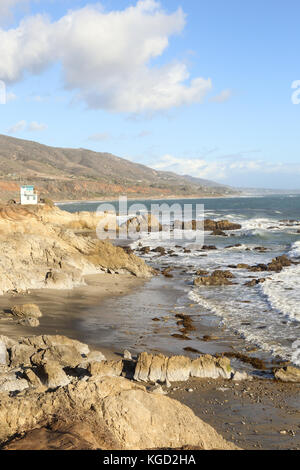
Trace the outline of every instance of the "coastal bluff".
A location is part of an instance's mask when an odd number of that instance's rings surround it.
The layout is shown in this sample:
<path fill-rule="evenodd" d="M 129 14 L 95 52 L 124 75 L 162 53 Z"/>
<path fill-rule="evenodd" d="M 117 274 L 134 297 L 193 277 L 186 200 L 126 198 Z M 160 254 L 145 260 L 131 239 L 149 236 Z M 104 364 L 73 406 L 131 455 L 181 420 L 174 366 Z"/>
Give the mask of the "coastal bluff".
<path fill-rule="evenodd" d="M 94 231 L 109 224 L 115 223 L 115 214 L 80 212 L 73 214 L 60 210 L 57 206 L 43 205 L 36 206 L 2 205 L 0 209 L 0 240 L 2 251 L 0 262 L 0 294 L 45 288 L 70 289 L 84 284 L 84 276 L 90 274 L 104 273 L 129 274 L 139 277 L 150 277 L 154 271 L 141 259 L 133 254 L 128 254 L 122 248 L 113 246 L 108 240 L 100 240 L 87 236 L 81 236 L 80 231 Z"/>

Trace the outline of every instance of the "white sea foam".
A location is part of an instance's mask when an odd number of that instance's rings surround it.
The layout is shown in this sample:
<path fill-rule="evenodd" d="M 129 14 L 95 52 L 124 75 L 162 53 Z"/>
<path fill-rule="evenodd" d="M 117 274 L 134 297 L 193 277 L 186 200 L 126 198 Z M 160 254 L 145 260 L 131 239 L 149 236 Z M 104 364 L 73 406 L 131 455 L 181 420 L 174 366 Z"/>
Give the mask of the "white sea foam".
<path fill-rule="evenodd" d="M 272 308 L 285 315 L 289 318 L 300 322 L 300 293 L 299 289 L 300 275 L 300 265 L 284 269 L 282 272 L 272 275 L 270 279 L 267 279 L 265 283 L 261 286 L 262 291 L 266 296 Z"/>
<path fill-rule="evenodd" d="M 200 289 L 192 289 L 188 295 L 193 302 L 197 303 L 217 316 L 221 318 L 223 324 L 248 341 L 265 351 L 281 357 L 286 360 L 293 360 L 296 365 L 300 365 L 300 358 L 296 358 L 292 348 L 295 341 L 300 332 L 300 326 L 297 330 L 292 323 L 287 323 L 284 327 L 280 318 L 275 312 L 265 310 L 266 306 L 265 301 L 256 297 L 253 291 L 248 294 L 236 296 L 218 295 L 216 287 L 211 297 L 207 290 Z M 243 303 L 246 298 L 250 303 Z M 229 287 L 226 287 L 227 292 Z"/>

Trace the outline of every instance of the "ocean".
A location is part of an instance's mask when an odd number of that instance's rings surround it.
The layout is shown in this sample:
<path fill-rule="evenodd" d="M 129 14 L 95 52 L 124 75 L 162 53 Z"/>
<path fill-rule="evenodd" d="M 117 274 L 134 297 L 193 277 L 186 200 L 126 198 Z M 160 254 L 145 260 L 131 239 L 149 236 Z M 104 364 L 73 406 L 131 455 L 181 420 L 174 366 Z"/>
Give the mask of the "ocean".
<path fill-rule="evenodd" d="M 285 254 L 294 261 L 300 261 L 300 219 L 300 195 L 276 195 L 272 196 L 207 199 L 144 201 L 129 201 L 128 205 L 144 204 L 149 211 L 152 204 L 189 204 L 191 208 L 186 219 L 194 219 L 196 214 L 196 204 L 204 204 L 204 217 L 215 220 L 225 219 L 241 224 L 241 230 L 229 232 L 227 237 L 217 236 L 206 233 L 204 244 L 213 245 L 218 249 L 205 252 L 197 250 L 195 245 L 190 240 L 174 239 L 158 239 L 158 233 L 139 233 L 139 239 L 131 243 L 131 247 L 139 252 L 140 248 L 148 246 L 153 249 L 159 246 L 166 248 L 167 252 L 163 257 L 153 252 L 142 255 L 146 261 L 156 267 L 172 266 L 175 270 L 174 282 L 178 281 L 177 286 L 182 288 L 179 308 L 183 308 L 192 303 L 199 305 L 203 318 L 214 318 L 219 326 L 242 338 L 248 343 L 273 356 L 300 365 L 300 264 L 284 268 L 280 273 L 268 272 L 251 272 L 245 269 L 230 269 L 228 266 L 242 263 L 252 265 L 269 263 L 273 258 Z M 193 280 L 198 269 L 211 272 L 217 269 L 230 270 L 235 275 L 234 285 L 218 287 L 194 287 Z M 71 212 L 84 211 L 96 211 L 100 203 L 83 202 L 59 204 L 60 208 Z M 244 284 L 254 278 L 267 278 L 266 282 L 250 288 Z M 110 202 L 114 207 L 118 210 L 118 202 Z M 255 250 L 256 247 L 264 247 L 266 251 Z M 188 253 L 183 249 L 191 249 Z M 168 254 L 168 250 L 172 250 L 172 254 Z"/>

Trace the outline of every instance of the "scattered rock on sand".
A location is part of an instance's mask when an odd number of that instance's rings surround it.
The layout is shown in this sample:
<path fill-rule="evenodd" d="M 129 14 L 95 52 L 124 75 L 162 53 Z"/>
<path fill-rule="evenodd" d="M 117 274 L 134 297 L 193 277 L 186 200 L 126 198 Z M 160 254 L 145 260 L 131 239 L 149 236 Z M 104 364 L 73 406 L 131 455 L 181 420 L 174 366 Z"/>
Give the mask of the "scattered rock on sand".
<path fill-rule="evenodd" d="M 274 371 L 274 375 L 275 379 L 276 379 L 283 382 L 291 382 L 300 383 L 300 369 L 292 366 L 286 366 L 288 367 L 278 369 Z"/>
<path fill-rule="evenodd" d="M 37 327 L 38 327 L 40 323 L 38 319 L 33 317 L 27 317 L 19 320 L 18 323 L 22 325 L 22 326 Z"/>
<path fill-rule="evenodd" d="M 24 304 L 20 305 L 17 305 L 12 307 L 11 311 L 13 315 L 14 316 L 18 317 L 33 318 L 39 318 L 43 315 L 42 314 L 39 307 L 35 304 Z"/>

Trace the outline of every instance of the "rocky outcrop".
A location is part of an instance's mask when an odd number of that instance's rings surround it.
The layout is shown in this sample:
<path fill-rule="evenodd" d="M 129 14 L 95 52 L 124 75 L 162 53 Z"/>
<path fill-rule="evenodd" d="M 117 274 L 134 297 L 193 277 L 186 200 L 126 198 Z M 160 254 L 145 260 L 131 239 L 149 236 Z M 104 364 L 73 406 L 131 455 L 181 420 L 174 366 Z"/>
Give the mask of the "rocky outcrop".
<path fill-rule="evenodd" d="M 218 358 L 208 355 L 202 355 L 194 360 L 184 356 L 179 356 L 167 357 L 163 355 L 154 355 L 144 352 L 139 355 L 135 370 L 134 379 L 141 382 L 155 382 L 159 381 L 163 383 L 167 380 L 171 382 L 187 381 L 190 377 L 201 378 L 225 378 L 230 379 L 232 371 L 230 364 L 230 360 L 226 358 Z"/>
<path fill-rule="evenodd" d="M 207 231 L 213 231 L 211 232 L 218 231 L 232 231 L 241 229 L 243 227 L 239 224 L 235 223 L 233 223 L 227 220 L 215 221 L 208 219 L 207 218 L 204 222 L 204 230 Z"/>
<path fill-rule="evenodd" d="M 282 255 L 273 259 L 270 263 L 266 264 L 258 264 L 249 268 L 249 271 L 254 272 L 262 272 L 269 271 L 280 272 L 284 269 L 283 268 L 292 266 L 292 265 L 296 263 L 289 259 L 286 255 Z"/>
<path fill-rule="evenodd" d="M 234 278 L 234 275 L 229 271 L 224 271 L 216 270 L 209 276 L 205 276 L 199 277 L 194 280 L 194 285 L 197 286 L 222 286 L 233 285 L 233 283 L 228 280 Z"/>
<path fill-rule="evenodd" d="M 162 231 L 162 226 L 159 221 L 154 215 L 149 213 L 150 214 L 144 214 L 131 218 L 126 222 L 120 226 L 119 230 L 124 232 L 125 231 L 130 235 L 134 235 L 141 232 L 157 232 Z"/>
<path fill-rule="evenodd" d="M 176 401 L 164 396 L 164 391 L 147 392 L 144 386 L 121 377 L 123 370 L 123 361 L 106 361 L 102 353 L 94 351 L 90 353 L 87 345 L 61 336 L 36 336 L 17 340 L 1 337 L 3 365 L 0 370 L 0 444 L 9 449 L 59 449 L 136 449 L 179 448 L 186 445 L 195 446 L 201 449 L 236 449 L 234 445 L 227 442 L 212 428 L 195 416 L 192 410 Z M 170 381 L 186 380 L 190 377 L 230 377 L 230 362 L 226 359 L 216 359 L 209 356 L 200 356 L 195 362 L 183 356 L 168 358 L 162 355 L 154 356 L 143 353 L 139 358 L 136 368 L 138 379 L 157 381 L 163 379 L 168 385 Z M 16 435 L 26 436 L 21 439 L 4 444 Z M 85 369 L 80 364 L 75 365 L 79 361 L 90 361 Z"/>
<path fill-rule="evenodd" d="M 226 220 L 216 221 L 208 219 L 203 220 L 205 221 L 196 220 L 186 221 L 184 222 L 176 220 L 173 225 L 175 229 L 190 230 L 194 230 L 192 231 L 198 230 L 211 231 L 215 235 L 227 236 L 226 231 L 232 231 L 241 229 L 243 227 L 239 224 L 233 223 Z"/>
<path fill-rule="evenodd" d="M 145 264 L 145 262 L 133 254 L 126 253 L 122 248 L 113 246 L 109 241 L 79 236 L 70 228 L 72 217 L 78 217 L 55 208 L 38 207 L 34 211 L 17 205 L 0 211 L 0 241 L 2 249 L 2 255 L 0 261 L 0 295 L 9 291 L 20 291 L 32 288 L 55 288 L 70 289 L 84 284 L 84 275 L 104 272 L 123 273 L 129 273 L 139 277 L 149 277 L 153 274 L 153 270 Z M 82 217 L 87 218 L 91 222 L 87 227 L 97 227 L 106 220 L 107 215 L 98 216 L 91 214 Z"/>

